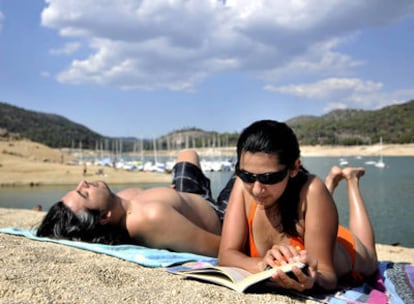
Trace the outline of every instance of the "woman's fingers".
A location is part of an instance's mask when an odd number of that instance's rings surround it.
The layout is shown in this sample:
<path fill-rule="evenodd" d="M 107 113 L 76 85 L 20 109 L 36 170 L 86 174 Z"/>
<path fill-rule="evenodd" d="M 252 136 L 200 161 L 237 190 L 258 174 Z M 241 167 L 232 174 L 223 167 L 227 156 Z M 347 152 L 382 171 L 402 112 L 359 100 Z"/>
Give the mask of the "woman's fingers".
<path fill-rule="evenodd" d="M 293 261 L 299 254 L 297 250 L 294 246 L 288 245 L 274 245 L 267 253 L 265 257 L 270 261 L 269 265 L 273 267 L 278 266 L 282 264 L 286 264 Z M 274 260 L 272 262 L 271 259 L 272 259 Z"/>
<path fill-rule="evenodd" d="M 288 289 L 292 289 L 296 290 L 301 291 L 312 288 L 314 284 L 314 278 L 305 274 L 301 268 L 295 266 L 290 273 L 286 273 L 279 269 L 275 271 L 275 273 L 272 277 L 273 281 L 275 281 L 280 287 Z"/>
<path fill-rule="evenodd" d="M 290 260 L 299 261 L 305 264 L 305 268 L 302 268 L 295 266 L 292 267 L 292 271 L 286 273 L 279 269 L 276 270 L 272 278 L 280 287 L 294 290 L 303 291 L 307 289 L 311 289 L 314 285 L 315 281 L 315 277 L 317 269 L 317 261 L 309 256 L 308 256 L 306 251 L 302 251 L 298 253 L 296 249 L 296 250 L 290 259 Z M 285 258 L 290 254 L 292 254 L 291 248 L 283 248 L 280 246 L 275 246 L 268 252 L 269 256 L 276 257 L 274 256 Z M 308 263 L 312 265 L 313 266 L 309 266 Z M 279 261 L 276 261 L 275 264 Z"/>

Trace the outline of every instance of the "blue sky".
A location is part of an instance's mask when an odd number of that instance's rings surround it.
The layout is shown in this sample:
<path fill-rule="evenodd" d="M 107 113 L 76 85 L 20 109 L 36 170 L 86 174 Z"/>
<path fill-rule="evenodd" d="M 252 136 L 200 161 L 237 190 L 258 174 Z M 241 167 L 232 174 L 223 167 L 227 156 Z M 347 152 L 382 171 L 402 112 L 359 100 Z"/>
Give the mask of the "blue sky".
<path fill-rule="evenodd" d="M 158 137 L 171 131 L 187 127 L 194 127 L 221 132 L 238 132 L 254 120 L 268 118 L 283 121 L 299 115 L 322 115 L 334 109 L 355 108 L 372 110 L 414 99 L 414 2 L 410 0 L 308 0 L 226 0 L 124 0 L 116 1 L 64 0 L 0 0 L 0 100 L 26 109 L 62 115 L 103 135 L 112 136 Z"/>

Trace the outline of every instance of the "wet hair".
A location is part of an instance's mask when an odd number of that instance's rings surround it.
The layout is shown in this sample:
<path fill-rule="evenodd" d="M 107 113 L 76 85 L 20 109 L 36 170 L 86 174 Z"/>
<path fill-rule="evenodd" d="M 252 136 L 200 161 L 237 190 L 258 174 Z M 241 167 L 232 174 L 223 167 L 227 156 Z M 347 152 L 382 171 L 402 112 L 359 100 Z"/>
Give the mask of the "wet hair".
<path fill-rule="evenodd" d="M 100 224 L 100 212 L 97 210 L 84 210 L 77 213 L 72 212 L 62 201 L 60 201 L 51 206 L 49 210 L 39 226 L 36 233 L 37 237 L 47 237 L 57 239 L 64 239 L 76 241 L 81 241 L 95 243 L 100 243 L 113 245 L 120 244 L 130 244 L 134 243 L 129 236 L 127 231 L 111 225 L 104 225 Z"/>
<path fill-rule="evenodd" d="M 237 163 L 239 164 L 242 153 L 247 152 L 253 153 L 262 152 L 275 155 L 277 157 L 279 164 L 285 165 L 290 169 L 294 168 L 296 160 L 300 158 L 300 150 L 298 141 L 296 136 L 292 129 L 285 123 L 272 120 L 261 120 L 253 123 L 243 130 L 237 142 Z M 296 229 L 296 224 L 298 220 L 298 209 L 301 189 L 308 179 L 309 175 L 307 170 L 301 166 L 298 174 L 294 177 L 290 177 L 286 189 L 278 201 L 278 205 L 281 216 L 283 231 L 292 236 L 298 236 Z"/>

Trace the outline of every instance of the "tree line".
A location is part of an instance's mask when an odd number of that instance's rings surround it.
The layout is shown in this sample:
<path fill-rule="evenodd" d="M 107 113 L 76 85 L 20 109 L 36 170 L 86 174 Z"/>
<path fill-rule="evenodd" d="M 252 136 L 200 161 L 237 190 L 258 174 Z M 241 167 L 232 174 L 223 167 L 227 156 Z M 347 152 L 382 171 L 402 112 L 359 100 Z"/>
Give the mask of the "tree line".
<path fill-rule="evenodd" d="M 128 137 L 115 138 L 102 135 L 80 124 L 71 121 L 64 117 L 58 115 L 26 110 L 4 102 L 0 102 L 0 128 L 12 133 L 16 133 L 35 142 L 39 142 L 54 148 L 76 148 L 113 150 L 118 149 L 122 143 L 123 152 L 131 152 L 139 147 L 144 150 L 153 149 L 155 144 L 158 149 L 193 147 L 212 147 L 235 146 L 239 133 L 220 133 L 213 131 L 205 131 L 194 127 L 175 130 L 156 139 L 140 139 Z M 382 136 L 385 143 L 401 144 L 414 142 L 414 99 L 402 104 L 394 105 L 371 111 L 352 109 L 333 111 L 321 116 L 298 116 L 285 122 L 293 128 L 297 135 L 299 142 L 303 145 L 367 145 L 377 143 Z"/>

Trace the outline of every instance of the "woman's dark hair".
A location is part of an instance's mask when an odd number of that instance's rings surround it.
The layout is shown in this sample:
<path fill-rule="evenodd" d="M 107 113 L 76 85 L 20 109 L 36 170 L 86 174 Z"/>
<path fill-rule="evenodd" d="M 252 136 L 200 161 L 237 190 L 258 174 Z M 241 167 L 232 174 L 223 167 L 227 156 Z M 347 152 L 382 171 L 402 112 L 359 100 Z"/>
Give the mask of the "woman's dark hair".
<path fill-rule="evenodd" d="M 275 154 L 278 158 L 279 163 L 287 166 L 292 169 L 295 163 L 295 162 L 300 156 L 300 151 L 298 142 L 296 136 L 291 128 L 284 123 L 271 120 L 261 120 L 253 123 L 242 131 L 237 144 L 237 156 L 239 161 L 242 152 L 262 152 L 270 154 Z"/>
<path fill-rule="evenodd" d="M 286 165 L 290 169 L 294 168 L 296 160 L 300 158 L 300 150 L 298 141 L 294 132 L 287 124 L 272 120 L 261 120 L 253 123 L 242 131 L 237 144 L 237 161 L 240 162 L 241 154 L 245 152 L 255 153 L 260 152 L 276 155 L 280 164 Z M 297 175 L 290 178 L 287 186 L 284 192 L 278 201 L 279 209 L 281 216 L 283 231 L 292 236 L 297 236 L 296 225 L 298 218 L 298 208 L 301 189 L 308 178 L 308 171 L 301 167 Z"/>
<path fill-rule="evenodd" d="M 38 228 L 36 234 L 39 237 L 48 237 L 58 239 L 65 239 L 77 241 L 81 241 L 95 243 L 101 243 L 113 245 L 120 244 L 132 244 L 133 242 L 126 230 L 109 225 L 104 225 L 100 224 L 100 214 L 98 210 L 88 210 L 82 211 L 76 214 L 72 211 L 60 201 L 51 206 L 51 207 Z"/>

